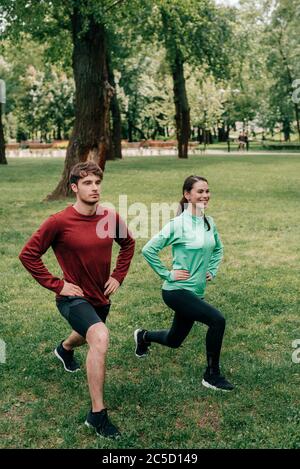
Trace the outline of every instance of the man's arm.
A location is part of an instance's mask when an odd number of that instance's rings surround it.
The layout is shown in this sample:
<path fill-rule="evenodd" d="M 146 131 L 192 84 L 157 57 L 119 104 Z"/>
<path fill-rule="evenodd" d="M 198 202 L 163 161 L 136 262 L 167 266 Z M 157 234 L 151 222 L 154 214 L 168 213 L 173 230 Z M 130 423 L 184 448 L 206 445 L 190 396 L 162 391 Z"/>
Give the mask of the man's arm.
<path fill-rule="evenodd" d="M 42 286 L 59 294 L 64 286 L 64 281 L 59 278 L 52 275 L 46 268 L 41 259 L 42 255 L 47 251 L 54 241 L 58 231 L 56 218 L 53 215 L 48 218 L 32 236 L 23 248 L 19 256 L 20 260 L 24 266 L 30 273 Z"/>
<path fill-rule="evenodd" d="M 116 232 L 115 241 L 120 245 L 120 249 L 115 268 L 111 274 L 110 278 L 111 277 L 117 281 L 120 285 L 123 281 L 126 276 L 130 266 L 131 260 L 134 254 L 135 240 L 134 240 L 125 223 L 118 214 L 115 215 L 117 216 L 116 223 Z"/>

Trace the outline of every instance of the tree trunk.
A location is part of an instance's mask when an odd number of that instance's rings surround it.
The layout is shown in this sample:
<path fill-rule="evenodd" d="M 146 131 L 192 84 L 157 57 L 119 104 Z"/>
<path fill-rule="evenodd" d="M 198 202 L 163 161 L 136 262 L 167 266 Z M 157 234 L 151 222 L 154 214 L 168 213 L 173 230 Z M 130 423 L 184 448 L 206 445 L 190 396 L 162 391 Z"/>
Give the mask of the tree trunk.
<path fill-rule="evenodd" d="M 283 49 L 282 42 L 282 35 L 281 33 L 278 39 L 279 45 L 279 49 L 287 75 L 288 81 L 290 86 L 290 90 L 292 93 L 294 79 L 292 75 L 288 61 Z M 300 129 L 299 110 L 298 105 L 296 102 L 294 107 L 295 111 L 295 114 L 297 126 L 298 136 L 300 142 Z"/>
<path fill-rule="evenodd" d="M 177 45 L 176 31 L 173 24 L 173 20 L 166 9 L 161 8 L 162 21 L 164 30 L 164 40 L 167 53 L 167 58 L 170 65 L 173 81 L 173 96 L 175 107 L 176 134 L 178 145 L 178 158 L 188 158 L 188 143 L 190 135 L 190 110 L 188 102 L 185 84 L 184 69 L 184 62 L 182 54 Z"/>
<path fill-rule="evenodd" d="M 130 133 L 131 139 L 129 139 L 129 142 L 133 142 L 133 132 L 134 130 L 136 134 L 138 132 L 140 134 L 140 138 L 143 140 L 147 140 L 147 138 L 144 132 L 133 124 L 132 121 L 129 121 L 130 125 Z"/>
<path fill-rule="evenodd" d="M 228 138 L 228 131 L 227 131 L 224 123 L 223 122 L 222 127 L 218 127 L 218 142 L 226 142 Z"/>
<path fill-rule="evenodd" d="M 295 112 L 297 127 L 298 135 L 299 143 L 300 141 L 300 125 L 299 110 L 298 105 L 299 104 L 295 103 Z"/>
<path fill-rule="evenodd" d="M 75 6 L 71 18 L 72 24 L 73 46 L 72 63 L 75 82 L 75 122 L 67 150 L 63 173 L 60 182 L 52 194 L 48 195 L 47 200 L 54 200 L 67 197 L 72 192 L 69 185 L 69 175 L 72 168 L 76 163 L 91 160 L 95 161 L 104 171 L 105 167 L 106 155 L 109 143 L 109 108 L 113 89 L 109 84 L 106 63 L 106 55 L 105 32 L 104 26 L 96 23 L 92 17 L 88 17 L 88 25 L 87 18 L 83 19 L 78 9 Z"/>
<path fill-rule="evenodd" d="M 197 126 L 197 140 L 201 145 L 202 141 L 202 138 L 201 127 L 199 126 Z"/>
<path fill-rule="evenodd" d="M 289 142 L 290 140 L 290 133 L 291 129 L 290 122 L 288 118 L 284 118 L 282 122 L 283 128 L 284 140 L 285 142 Z"/>
<path fill-rule="evenodd" d="M 129 118 L 128 121 L 128 142 L 133 142 L 133 126 L 131 118 Z"/>
<path fill-rule="evenodd" d="M 175 109 L 176 132 L 178 144 L 178 158 L 188 158 L 188 145 L 190 134 L 190 111 L 186 91 L 184 74 L 183 63 L 181 58 L 181 54 L 177 49 L 175 60 L 173 64 L 171 65 L 172 69 L 173 85 Z"/>
<path fill-rule="evenodd" d="M 114 75 L 112 68 L 110 57 L 108 51 L 108 55 L 107 62 L 109 82 L 114 89 L 114 93 L 111 99 L 110 105 L 110 109 L 112 118 L 111 146 L 111 154 L 113 159 L 115 158 L 122 159 L 122 150 L 121 145 L 122 131 L 121 114 L 118 100 L 116 92 L 116 87 Z"/>
<path fill-rule="evenodd" d="M 62 140 L 61 127 L 61 123 L 59 123 L 57 127 L 57 138 L 58 140 Z"/>
<path fill-rule="evenodd" d="M 5 153 L 5 146 L 4 131 L 2 121 L 2 103 L 0 103 L 0 164 L 7 164 L 7 161 Z"/>

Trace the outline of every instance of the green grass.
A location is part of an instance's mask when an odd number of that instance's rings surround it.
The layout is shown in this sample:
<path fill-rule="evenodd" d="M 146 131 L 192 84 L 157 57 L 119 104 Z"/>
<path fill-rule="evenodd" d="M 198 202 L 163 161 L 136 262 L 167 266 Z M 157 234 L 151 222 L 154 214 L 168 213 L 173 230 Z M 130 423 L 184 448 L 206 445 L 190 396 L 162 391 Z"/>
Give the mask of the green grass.
<path fill-rule="evenodd" d="M 17 257 L 21 248 L 31 234 L 48 215 L 64 208 L 67 202 L 46 203 L 41 201 L 55 187 L 62 169 L 63 159 L 9 159 L 9 166 L 0 168 L 1 192 L 1 241 L 0 337 L 7 343 L 7 362 L 0 365 L 0 446 L 7 448 L 294 448 L 300 448 L 299 364 L 292 362 L 292 341 L 300 338 L 299 321 L 299 230 L 300 222 L 299 199 L 300 159 L 297 155 L 265 156 L 255 157 L 192 157 L 186 161 L 170 157 L 134 158 L 108 163 L 101 198 L 118 206 L 118 194 L 128 194 L 128 203 L 174 202 L 180 199 L 183 179 L 193 173 L 205 175 L 209 179 L 212 196 L 209 212 L 214 217 L 225 246 L 225 256 L 216 281 L 208 287 L 206 299 L 226 315 L 227 325 L 222 354 L 222 365 L 227 377 L 238 386 L 232 394 L 215 393 L 201 386 L 200 382 L 205 363 L 205 326 L 196 323 L 181 349 L 173 350 L 154 345 L 148 359 L 139 361 L 135 356 L 132 334 L 135 327 L 158 328 L 169 327 L 172 315 L 162 301 L 160 291 L 161 283 L 142 258 L 141 249 L 146 240 L 137 240 L 136 252 L 127 280 L 114 298 L 108 323 L 111 339 L 107 362 L 106 402 L 113 420 L 118 424 L 124 434 L 117 443 L 98 439 L 82 425 L 90 403 L 84 365 L 86 351 L 84 347 L 77 352 L 84 371 L 74 376 L 64 372 L 52 353 L 54 346 L 68 334 L 69 328 L 56 310 L 53 294 L 39 286 L 22 267 Z M 46 264 L 53 273 L 60 274 L 54 256 L 50 251 L 45 257 Z"/>

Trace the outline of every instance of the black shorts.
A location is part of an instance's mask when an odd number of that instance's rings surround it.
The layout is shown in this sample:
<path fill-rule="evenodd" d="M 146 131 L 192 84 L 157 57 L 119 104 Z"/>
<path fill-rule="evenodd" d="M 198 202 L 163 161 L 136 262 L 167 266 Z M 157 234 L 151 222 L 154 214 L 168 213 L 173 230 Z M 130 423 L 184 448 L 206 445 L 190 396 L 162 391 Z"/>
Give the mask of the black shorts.
<path fill-rule="evenodd" d="M 100 307 L 95 307 L 90 304 L 86 299 L 80 297 L 72 296 L 66 296 L 66 297 L 57 299 L 56 302 L 58 308 L 61 314 L 69 323 L 74 330 L 83 337 L 85 338 L 88 330 L 91 326 L 97 323 L 101 322 L 105 323 L 110 308 L 110 304 L 104 305 Z"/>

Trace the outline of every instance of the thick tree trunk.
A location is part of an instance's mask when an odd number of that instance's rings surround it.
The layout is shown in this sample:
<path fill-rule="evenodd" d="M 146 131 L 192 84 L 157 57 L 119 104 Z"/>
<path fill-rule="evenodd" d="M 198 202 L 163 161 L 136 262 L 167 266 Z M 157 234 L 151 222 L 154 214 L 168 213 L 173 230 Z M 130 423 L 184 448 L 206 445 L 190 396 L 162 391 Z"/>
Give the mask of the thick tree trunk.
<path fill-rule="evenodd" d="M 109 144 L 109 115 L 110 101 L 113 89 L 109 84 L 106 63 L 105 29 L 103 25 L 95 23 L 93 18 L 89 17 L 87 26 L 78 10 L 75 6 L 72 17 L 73 49 L 72 62 L 76 89 L 75 96 L 75 122 L 67 150 L 63 174 L 58 186 L 47 198 L 47 200 L 54 200 L 66 197 L 72 193 L 68 183 L 70 171 L 76 163 L 93 159 L 104 171 L 107 151 Z"/>
<path fill-rule="evenodd" d="M 4 131 L 2 121 L 2 105 L 0 102 L 0 164 L 7 164 L 7 161 L 5 153 L 5 146 Z"/>
<path fill-rule="evenodd" d="M 122 160 L 122 150 L 121 145 L 122 131 L 121 114 L 118 100 L 116 92 L 116 86 L 110 58 L 108 54 L 107 64 L 108 70 L 108 74 L 109 82 L 114 89 L 114 93 L 111 99 L 110 105 L 110 109 L 112 118 L 111 145 L 111 153 L 112 159 L 117 158 Z"/>

